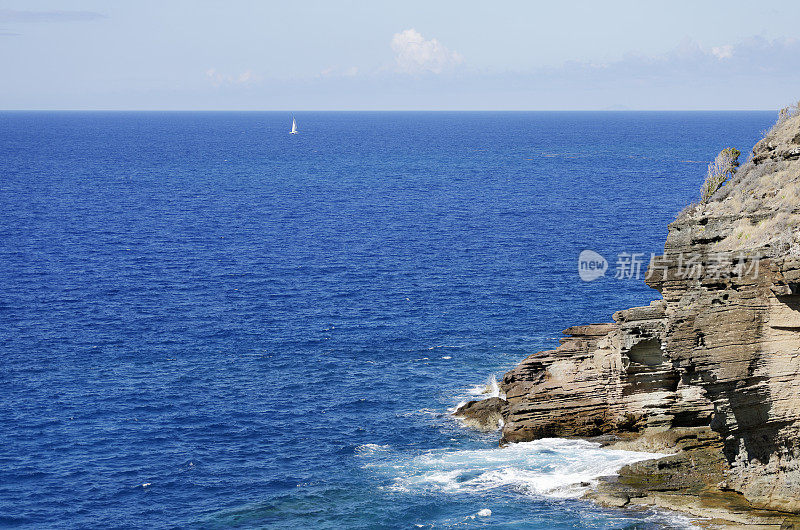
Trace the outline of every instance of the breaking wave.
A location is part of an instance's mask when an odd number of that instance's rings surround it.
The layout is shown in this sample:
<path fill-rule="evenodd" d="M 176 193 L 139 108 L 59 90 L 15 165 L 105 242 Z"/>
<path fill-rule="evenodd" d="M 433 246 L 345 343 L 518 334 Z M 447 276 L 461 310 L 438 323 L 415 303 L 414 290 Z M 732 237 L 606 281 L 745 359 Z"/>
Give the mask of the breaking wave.
<path fill-rule="evenodd" d="M 391 482 L 388 488 L 397 491 L 428 491 L 480 493 L 499 488 L 511 489 L 529 495 L 563 498 L 579 497 L 602 476 L 614 475 L 624 465 L 665 455 L 602 448 L 600 444 L 581 440 L 543 439 L 537 441 L 518 443 L 502 448 L 431 451 L 411 458 L 393 454 L 383 454 L 385 458 L 367 463 L 366 467 L 387 475 Z"/>
<path fill-rule="evenodd" d="M 505 397 L 501 391 L 495 375 L 491 375 L 485 383 L 477 385 L 468 391 L 471 396 L 481 396 L 481 398 L 501 397 Z"/>

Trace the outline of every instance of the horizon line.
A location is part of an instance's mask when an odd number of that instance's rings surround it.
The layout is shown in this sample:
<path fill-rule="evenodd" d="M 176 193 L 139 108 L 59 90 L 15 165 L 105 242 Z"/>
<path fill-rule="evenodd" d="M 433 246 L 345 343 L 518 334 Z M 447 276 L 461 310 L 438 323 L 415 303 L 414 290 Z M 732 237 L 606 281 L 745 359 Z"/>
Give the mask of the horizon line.
<path fill-rule="evenodd" d="M 617 112 L 621 113 L 628 112 L 778 112 L 779 109 L 766 108 L 720 109 L 584 109 L 298 109 L 171 109 L 142 109 L 132 108 L 128 109 L 102 108 L 26 108 L 24 109 L 0 109 L 0 112 L 244 112 L 376 112 L 605 112 L 612 113 Z"/>

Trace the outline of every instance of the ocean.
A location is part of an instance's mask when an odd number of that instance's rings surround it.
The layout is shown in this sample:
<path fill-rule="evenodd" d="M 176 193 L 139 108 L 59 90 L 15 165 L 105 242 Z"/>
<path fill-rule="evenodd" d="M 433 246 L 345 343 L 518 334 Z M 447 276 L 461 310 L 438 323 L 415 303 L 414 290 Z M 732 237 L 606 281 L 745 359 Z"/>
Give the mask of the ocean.
<path fill-rule="evenodd" d="M 666 512 L 604 509 L 579 499 L 588 482 L 648 455 L 605 450 L 580 440 L 545 440 L 498 448 L 498 433 L 483 434 L 465 428 L 448 414 L 531 353 L 556 346 L 562 329 L 575 324 L 610 321 L 612 312 L 659 298 L 635 275 L 616 274 L 623 257 L 661 252 L 668 223 L 698 196 L 707 163 L 725 146 L 747 152 L 777 117 L 771 112 L 462 112 L 297 112 L 299 135 L 289 135 L 289 113 L 3 112 L 0 123 L 0 526 L 36 528 L 655 528 L 688 526 L 687 518 Z M 577 255 L 589 248 L 609 261 L 606 275 L 588 283 L 578 276 Z"/>

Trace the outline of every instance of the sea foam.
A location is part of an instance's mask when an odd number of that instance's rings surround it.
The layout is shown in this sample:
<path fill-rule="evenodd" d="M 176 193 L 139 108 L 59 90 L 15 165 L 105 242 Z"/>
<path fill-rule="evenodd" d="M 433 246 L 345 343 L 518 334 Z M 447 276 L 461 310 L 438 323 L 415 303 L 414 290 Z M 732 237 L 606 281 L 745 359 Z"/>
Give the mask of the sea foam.
<path fill-rule="evenodd" d="M 366 465 L 394 477 L 389 488 L 398 491 L 426 491 L 480 493 L 499 488 L 506 488 L 528 495 L 563 498 L 579 497 L 602 476 L 614 475 L 624 465 L 665 455 L 660 454 L 604 449 L 599 444 L 582 440 L 543 439 L 535 441 L 513 444 L 503 448 L 431 451 L 412 457 L 404 457 L 396 454 L 388 455 L 380 461 L 371 462 Z"/>

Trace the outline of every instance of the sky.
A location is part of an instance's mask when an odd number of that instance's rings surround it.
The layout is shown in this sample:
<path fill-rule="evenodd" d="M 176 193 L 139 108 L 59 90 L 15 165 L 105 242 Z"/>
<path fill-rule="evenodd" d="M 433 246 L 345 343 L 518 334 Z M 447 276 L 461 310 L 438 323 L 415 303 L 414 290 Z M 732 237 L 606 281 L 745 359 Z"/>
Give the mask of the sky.
<path fill-rule="evenodd" d="M 221 110 L 697 110 L 776 109 L 800 100 L 800 23 L 796 22 L 797 0 L 776 0 L 758 5 L 740 0 L 709 0 L 503 1 L 437 0 L 389 2 L 359 0 L 223 1 L 202 0 L 74 1 L 0 0 L 0 109 Z"/>

